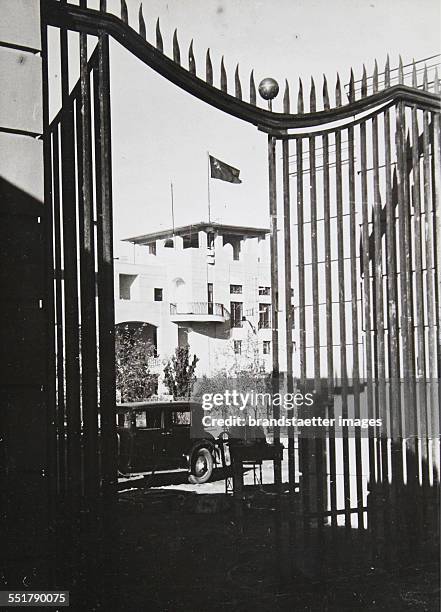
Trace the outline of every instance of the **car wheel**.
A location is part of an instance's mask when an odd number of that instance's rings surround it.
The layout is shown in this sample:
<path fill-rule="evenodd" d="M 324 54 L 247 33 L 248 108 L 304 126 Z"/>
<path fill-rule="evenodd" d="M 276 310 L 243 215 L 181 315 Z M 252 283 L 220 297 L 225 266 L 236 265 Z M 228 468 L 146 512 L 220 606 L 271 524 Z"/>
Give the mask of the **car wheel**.
<path fill-rule="evenodd" d="M 195 452 L 192 458 L 191 468 L 191 472 L 189 476 L 189 482 L 193 484 L 203 484 L 209 480 L 213 471 L 213 457 L 210 451 L 206 448 L 198 448 Z"/>

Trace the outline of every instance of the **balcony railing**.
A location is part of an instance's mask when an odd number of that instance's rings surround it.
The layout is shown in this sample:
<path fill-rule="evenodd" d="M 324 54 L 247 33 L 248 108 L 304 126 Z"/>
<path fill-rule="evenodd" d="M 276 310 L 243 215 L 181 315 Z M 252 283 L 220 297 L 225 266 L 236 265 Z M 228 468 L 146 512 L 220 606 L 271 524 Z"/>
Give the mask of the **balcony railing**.
<path fill-rule="evenodd" d="M 181 303 L 170 303 L 170 315 L 211 315 L 219 317 L 227 318 L 228 313 L 223 304 L 219 303 L 203 302 L 185 302 Z"/>

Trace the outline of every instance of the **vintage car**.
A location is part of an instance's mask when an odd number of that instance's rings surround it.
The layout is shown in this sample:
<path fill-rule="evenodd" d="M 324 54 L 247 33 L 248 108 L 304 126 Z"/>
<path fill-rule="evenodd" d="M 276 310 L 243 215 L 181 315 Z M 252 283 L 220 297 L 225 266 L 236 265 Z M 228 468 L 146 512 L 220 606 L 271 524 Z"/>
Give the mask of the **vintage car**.
<path fill-rule="evenodd" d="M 202 406 L 195 402 L 181 401 L 171 402 L 142 402 L 122 404 L 117 404 L 117 427 L 119 471 L 124 474 L 128 473 L 166 470 L 187 469 L 189 473 L 189 483 L 200 484 L 207 482 L 211 477 L 216 460 L 215 438 L 201 427 Z"/>

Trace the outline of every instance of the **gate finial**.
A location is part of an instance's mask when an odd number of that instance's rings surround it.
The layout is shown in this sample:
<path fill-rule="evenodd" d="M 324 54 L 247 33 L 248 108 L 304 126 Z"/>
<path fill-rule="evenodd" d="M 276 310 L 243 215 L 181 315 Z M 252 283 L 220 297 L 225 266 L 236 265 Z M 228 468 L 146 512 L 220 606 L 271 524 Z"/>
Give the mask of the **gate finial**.
<path fill-rule="evenodd" d="M 139 23 L 139 32 L 140 36 L 144 38 L 146 41 L 146 28 L 145 21 L 143 16 L 142 1 L 139 8 L 139 15 L 138 13 Z"/>
<path fill-rule="evenodd" d="M 211 59 L 210 54 L 210 50 L 208 47 L 206 54 L 206 81 L 209 85 L 213 85 L 213 72 Z"/>
<path fill-rule="evenodd" d="M 192 74 L 196 75 L 196 67 L 193 49 L 193 40 L 192 38 L 189 49 L 188 54 L 189 72 Z"/>
<path fill-rule="evenodd" d="M 389 53 L 387 56 L 384 72 L 384 82 L 385 88 L 391 87 L 390 86 L 390 66 Z"/>
<path fill-rule="evenodd" d="M 403 63 L 401 55 L 399 57 L 398 80 L 399 84 L 403 84 L 404 82 L 404 78 Z"/>
<path fill-rule="evenodd" d="M 428 75 L 427 66 L 425 63 L 424 67 L 423 80 L 423 89 L 427 91 L 428 89 Z"/>
<path fill-rule="evenodd" d="M 156 23 L 156 47 L 159 51 L 163 52 L 163 41 L 160 29 L 159 17 Z"/>
<path fill-rule="evenodd" d="M 355 86 L 354 73 L 352 68 L 351 67 L 350 74 L 349 89 L 349 93 L 348 97 L 350 103 L 355 101 Z"/>
<path fill-rule="evenodd" d="M 284 113 L 289 113 L 290 111 L 290 97 L 289 84 L 287 79 L 285 79 L 285 88 L 283 100 L 283 109 Z"/>
<path fill-rule="evenodd" d="M 256 105 L 256 88 L 254 78 L 254 70 L 252 70 L 250 74 L 250 103 L 254 105 Z"/>
<path fill-rule="evenodd" d="M 363 68 L 361 86 L 361 97 L 363 98 L 367 96 L 367 75 L 366 68 L 365 64 L 363 64 Z"/>
<path fill-rule="evenodd" d="M 121 19 L 124 23 L 128 24 L 128 12 L 127 5 L 125 0 L 121 0 L 120 4 L 121 8 Z"/>
<path fill-rule="evenodd" d="M 337 73 L 336 86 L 335 91 L 335 95 L 336 107 L 340 107 L 342 105 L 341 86 L 340 80 L 339 73 Z"/>
<path fill-rule="evenodd" d="M 378 91 L 378 66 L 376 58 L 374 63 L 373 80 L 373 93 L 377 93 Z"/>
<path fill-rule="evenodd" d="M 242 100 L 242 91 L 239 73 L 239 64 L 237 64 L 235 72 L 235 95 L 238 99 Z"/>
<path fill-rule="evenodd" d="M 301 78 L 299 78 L 299 89 L 298 93 L 297 110 L 298 114 L 303 114 L 304 112 L 303 91 L 303 87 Z"/>
<path fill-rule="evenodd" d="M 310 95 L 310 112 L 315 112 L 316 110 L 316 99 L 315 84 L 313 79 L 311 76 Z"/>
<path fill-rule="evenodd" d="M 227 76 L 224 63 L 224 56 L 222 56 L 221 63 L 220 85 L 222 91 L 227 92 L 228 89 L 227 84 Z"/>
<path fill-rule="evenodd" d="M 175 29 L 173 36 L 173 59 L 176 63 L 180 65 L 181 61 L 180 56 L 180 51 L 177 34 L 177 29 Z"/>
<path fill-rule="evenodd" d="M 412 75 L 412 87 L 417 88 L 417 74 L 415 60 L 413 57 Z"/>
<path fill-rule="evenodd" d="M 328 88 L 327 80 L 325 74 L 323 74 L 323 93 L 322 91 L 324 109 L 326 110 L 330 110 L 330 106 Z"/>

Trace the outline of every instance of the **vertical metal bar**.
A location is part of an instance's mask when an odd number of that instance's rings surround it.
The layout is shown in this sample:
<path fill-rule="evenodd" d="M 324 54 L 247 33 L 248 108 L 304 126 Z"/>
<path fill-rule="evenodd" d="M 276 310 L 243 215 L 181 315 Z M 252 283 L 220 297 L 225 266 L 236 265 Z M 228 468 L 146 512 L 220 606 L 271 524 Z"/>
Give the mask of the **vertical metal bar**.
<path fill-rule="evenodd" d="M 44 236 L 46 248 L 45 259 L 45 297 L 43 303 L 47 325 L 47 347 L 46 351 L 47 363 L 46 367 L 47 407 L 47 429 L 48 451 L 47 461 L 48 493 L 49 494 L 51 533 L 55 534 L 57 506 L 57 420 L 56 397 L 55 327 L 54 275 L 53 218 L 53 166 L 52 137 L 49 127 L 49 100 L 47 38 L 47 28 L 43 17 L 41 28 L 41 38 L 43 113 L 43 143 L 44 165 L 44 199 L 45 207 Z M 55 161 L 58 165 L 58 155 Z"/>
<path fill-rule="evenodd" d="M 437 406 L 432 406 L 435 431 L 439 433 L 441 409 L 441 395 L 439 387 L 439 380 L 441 377 L 441 178 L 440 174 L 441 162 L 441 136 L 440 113 L 435 111 L 432 115 L 433 135 L 432 151 L 433 171 L 433 194 L 434 220 L 434 252 L 435 256 L 434 263 L 435 291 L 436 310 L 437 338 L 437 354 L 438 376 L 437 388 L 438 398 Z M 433 483 L 439 485 L 440 479 L 439 468 L 439 446 L 436 453 L 436 448 L 439 443 L 439 435 L 437 440 L 433 439 L 434 455 L 436 470 L 436 478 Z M 434 87 L 434 91 L 439 97 L 440 91 L 440 83 L 437 69 L 435 69 Z M 435 486 L 435 493 L 439 491 L 439 487 Z"/>
<path fill-rule="evenodd" d="M 376 411 L 376 416 L 386 421 L 385 350 L 384 308 L 383 283 L 383 259 L 381 218 L 382 212 L 379 177 L 378 117 L 374 116 L 372 120 L 373 182 L 374 209 L 373 224 L 374 249 L 373 272 L 375 283 L 375 293 L 374 297 L 375 307 L 374 323 L 376 343 L 376 366 L 377 380 L 376 380 L 378 403 Z M 382 490 L 386 498 L 384 508 L 386 523 L 388 522 L 388 468 L 387 445 L 387 428 L 383 426 L 380 430 L 380 435 L 377 439 L 377 448 L 380 453 L 379 468 L 381 464 Z"/>
<path fill-rule="evenodd" d="M 66 29 L 61 29 L 60 34 L 62 98 L 61 130 L 63 220 L 65 321 L 65 350 L 66 402 L 68 466 L 68 490 L 73 517 L 79 510 L 81 487 L 81 453 L 80 444 L 81 426 L 80 403 L 79 338 L 77 263 L 76 208 L 75 164 L 74 157 L 74 108 L 69 96 L 69 79 L 68 34 Z"/>
<path fill-rule="evenodd" d="M 286 335 L 285 339 L 287 364 L 287 393 L 293 393 L 293 342 L 292 340 L 293 320 L 291 288 L 292 286 L 292 277 L 291 268 L 292 264 L 291 241 L 291 214 L 290 191 L 289 162 L 289 140 L 284 140 L 282 144 L 283 166 L 283 187 L 284 221 L 285 293 L 285 331 Z M 295 474 L 295 451 L 294 428 L 289 426 L 288 431 L 288 460 L 289 486 L 291 494 L 294 494 L 296 481 Z M 289 92 L 287 88 L 284 103 L 284 112 L 289 112 Z"/>
<path fill-rule="evenodd" d="M 309 185 L 311 220 L 311 246 L 312 268 L 312 290 L 313 312 L 313 328 L 314 332 L 313 336 L 314 356 L 314 391 L 321 397 L 320 337 L 319 295 L 318 274 L 318 254 L 317 231 L 317 195 L 316 172 L 316 157 L 315 136 L 309 136 Z M 318 517 L 318 533 L 322 536 L 323 526 L 324 499 L 323 497 L 323 456 L 322 439 L 317 436 L 314 441 L 315 453 L 316 506 Z M 315 93 L 314 84 L 312 81 L 311 90 L 311 97 L 310 112 L 315 112 Z"/>
<path fill-rule="evenodd" d="M 94 74 L 96 78 L 94 84 L 96 135 L 95 142 L 96 146 L 97 198 L 98 281 L 99 347 L 100 405 L 101 427 L 102 487 L 104 496 L 109 502 L 113 500 L 117 481 L 117 449 L 115 403 L 115 367 L 114 314 L 113 260 L 112 190 L 111 173 L 111 143 L 110 98 L 109 41 L 107 34 L 100 33 L 98 41 L 98 67 Z"/>
<path fill-rule="evenodd" d="M 435 288 L 437 300 L 437 309 L 436 314 L 438 334 L 438 378 L 441 378 L 441 200 L 441 178 L 439 170 L 441 166 L 441 136 L 440 115 L 439 111 L 432 114 L 433 135 L 432 154 L 434 173 L 433 171 L 434 186 L 433 201 L 435 217 L 435 253 L 436 257 L 435 262 Z M 435 84 L 434 89 L 435 93 L 439 95 L 440 91 L 440 87 L 437 69 L 435 75 Z"/>
<path fill-rule="evenodd" d="M 95 270 L 92 165 L 91 105 L 90 94 L 90 77 L 87 62 L 87 35 L 80 32 L 80 96 L 77 100 L 77 133 L 79 216 L 80 265 L 81 317 L 81 352 L 82 374 L 82 402 L 84 426 L 85 466 L 85 492 L 89 502 L 96 496 L 99 489 L 98 446 L 97 350 L 95 299 Z M 82 0 L 83 6 L 86 0 Z"/>
<path fill-rule="evenodd" d="M 424 301 L 422 253 L 421 199 L 420 168 L 419 133 L 417 108 L 415 104 L 412 108 L 412 164 L 413 186 L 414 223 L 415 282 L 416 326 L 417 345 L 416 376 L 417 395 L 416 396 L 414 425 L 415 429 L 414 435 L 421 439 L 422 456 L 423 464 L 427 462 L 428 456 L 427 426 L 426 415 L 426 386 L 425 382 L 426 358 L 424 319 Z M 422 483 L 423 489 L 427 489 L 428 479 L 428 474 L 423 465 L 422 474 Z M 414 66 L 414 74 L 413 83 L 416 87 L 416 74 Z"/>
<path fill-rule="evenodd" d="M 347 361 L 346 350 L 346 324 L 345 301 L 345 280 L 344 257 L 344 244 L 345 238 L 343 228 L 342 176 L 341 130 L 337 130 L 335 136 L 336 164 L 336 204 L 337 226 L 337 241 L 339 289 L 340 355 L 341 378 L 342 414 L 343 419 L 348 419 Z M 344 426 L 342 433 L 343 457 L 344 503 L 345 509 L 345 525 L 346 531 L 348 534 L 351 527 L 349 460 L 348 427 Z"/>
<path fill-rule="evenodd" d="M 372 325 L 371 302 L 371 289 L 369 255 L 369 221 L 368 198 L 367 171 L 367 148 L 366 121 L 360 122 L 360 149 L 361 183 L 362 225 L 362 242 L 363 246 L 362 259 L 363 287 L 364 314 L 366 369 L 366 391 L 368 414 L 369 418 L 373 417 L 373 395 L 372 380 L 373 376 L 372 367 L 372 337 L 371 333 Z M 375 483 L 376 478 L 375 445 L 373 428 L 369 427 L 368 431 L 369 439 L 369 484 L 372 488 Z M 375 519 L 376 512 L 375 507 L 371 500 L 376 498 L 372 495 L 369 499 L 370 517 L 368 528 L 374 532 L 376 528 Z M 363 78 L 364 91 L 366 92 L 366 74 L 364 71 Z"/>
<path fill-rule="evenodd" d="M 303 208 L 304 204 L 303 187 L 303 142 L 302 138 L 296 138 L 296 168 L 297 190 L 297 240 L 298 280 L 299 312 L 299 328 L 300 378 L 301 388 L 304 389 L 306 384 L 306 339 L 305 294 L 304 233 L 304 213 Z M 301 491 L 304 531 L 309 531 L 310 495 L 310 483 L 308 466 L 309 448 L 309 441 L 301 432 L 299 442 L 299 455 L 301 474 L 301 480 L 300 485 Z"/>
<path fill-rule="evenodd" d="M 436 372 L 437 367 L 436 362 L 436 328 L 435 295 L 434 276 L 433 272 L 434 264 L 433 235 L 433 226 L 431 179 L 430 138 L 429 111 L 424 111 L 423 116 L 423 163 L 425 230 L 426 253 L 425 262 L 426 272 L 427 306 L 428 346 L 428 361 L 426 364 L 426 376 L 429 381 L 429 396 L 430 394 L 428 417 L 427 419 L 429 427 L 428 434 L 433 438 L 433 428 L 432 417 L 437 414 L 436 405 L 437 400 L 435 387 L 437 375 Z M 436 483 L 438 476 L 438 472 L 435 468 L 436 464 L 436 456 L 434 456 L 435 446 L 432 440 L 432 472 L 433 482 Z"/>
<path fill-rule="evenodd" d="M 352 378 L 354 402 L 354 414 L 355 418 L 360 418 L 360 390 L 359 386 L 360 380 L 359 364 L 358 325 L 358 292 L 357 288 L 358 284 L 357 267 L 356 261 L 357 257 L 356 248 L 355 185 L 355 162 L 354 139 L 354 128 L 349 126 L 348 131 L 349 179 L 349 207 L 350 229 L 350 259 L 351 281 L 351 299 L 352 333 L 353 359 Z M 362 474 L 361 437 L 360 428 L 355 428 L 356 488 L 357 494 L 358 528 L 363 528 L 363 497 Z"/>
<path fill-rule="evenodd" d="M 408 316 L 409 309 L 407 283 L 409 282 L 407 276 L 407 254 L 408 250 L 406 228 L 406 223 L 405 219 L 408 213 L 408 207 L 406 206 L 405 193 L 406 167 L 405 148 L 405 129 L 404 102 L 398 102 L 396 108 L 396 146 L 397 168 L 398 208 L 399 240 L 400 295 L 401 305 L 400 327 L 401 343 L 401 353 L 403 385 L 403 402 L 405 407 L 409 401 L 410 373 L 409 353 L 410 347 L 408 334 L 409 330 L 408 325 Z M 402 431 L 404 439 L 406 437 L 406 433 Z"/>
<path fill-rule="evenodd" d="M 59 141 L 59 124 L 55 124 L 52 135 L 53 185 L 53 212 L 54 234 L 54 259 L 55 293 L 56 341 L 57 408 L 58 484 L 59 495 L 63 498 L 66 492 L 66 477 L 65 412 L 65 386 L 64 363 L 64 336 L 63 313 L 63 285 L 61 224 L 62 214 L 60 195 L 60 183 L 59 166 L 60 162 Z"/>
<path fill-rule="evenodd" d="M 398 337 L 397 270 L 396 261 L 395 212 L 395 202 L 393 197 L 392 180 L 392 169 L 390 131 L 390 110 L 386 109 L 384 114 L 385 187 L 386 191 L 386 262 L 387 284 L 387 318 L 388 330 L 389 388 L 390 423 L 391 453 L 391 485 L 390 497 L 392 501 L 390 511 L 392 516 L 390 527 L 394 534 L 397 523 L 398 506 L 397 497 L 397 486 L 402 478 L 401 427 L 401 418 L 399 348 Z M 387 62 L 385 72 L 386 83 L 389 87 L 389 65 Z"/>
<path fill-rule="evenodd" d="M 276 139 L 269 135 L 268 142 L 269 195 L 270 235 L 271 269 L 271 289 L 272 295 L 271 304 L 272 336 L 272 390 L 273 394 L 279 393 L 279 360 L 278 337 L 278 309 L 279 295 L 278 282 L 278 256 L 277 213 L 276 172 L 276 159 L 275 155 L 276 145 Z M 276 486 L 280 486 L 281 482 L 281 460 L 279 456 L 274 462 L 274 479 Z M 275 446 L 280 444 L 280 428 L 275 426 L 273 432 Z M 278 419 L 280 415 L 279 406 L 273 406 L 273 417 Z"/>
<path fill-rule="evenodd" d="M 325 272 L 326 306 L 327 382 L 327 395 L 330 408 L 329 419 L 335 419 L 333 402 L 334 401 L 333 388 L 334 384 L 333 333 L 332 290 L 331 238 L 330 201 L 329 145 L 329 137 L 327 133 L 322 136 L 323 156 L 323 190 L 324 212 Z M 331 425 L 329 431 L 329 459 L 331 524 L 334 536 L 337 528 L 337 499 L 336 492 L 337 486 L 336 477 L 336 458 L 335 435 L 335 425 Z"/>

